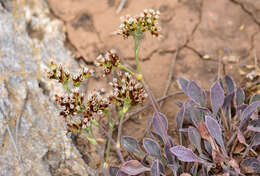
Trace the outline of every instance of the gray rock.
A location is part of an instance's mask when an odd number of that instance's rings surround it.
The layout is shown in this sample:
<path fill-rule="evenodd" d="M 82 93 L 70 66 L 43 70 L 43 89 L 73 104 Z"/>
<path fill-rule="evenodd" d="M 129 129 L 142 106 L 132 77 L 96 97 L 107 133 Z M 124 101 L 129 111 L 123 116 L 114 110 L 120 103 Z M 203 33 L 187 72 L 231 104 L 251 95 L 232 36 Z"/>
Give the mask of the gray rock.
<path fill-rule="evenodd" d="M 23 6 L 11 7 L 17 9 L 6 9 L 0 4 L 0 176 L 9 176 L 28 175 L 32 176 L 65 175 L 96 175 L 84 162 L 77 150 L 73 145 L 70 138 L 66 137 L 65 125 L 62 118 L 58 114 L 57 108 L 51 97 L 56 93 L 62 92 L 64 90 L 53 81 L 49 81 L 46 77 L 46 70 L 51 59 L 56 62 L 75 70 L 79 68 L 78 63 L 71 58 L 69 51 L 64 48 L 64 35 L 62 31 L 62 23 L 56 20 L 50 20 L 47 16 L 48 10 L 44 1 L 37 1 L 36 5 L 30 8 L 25 3 Z M 36 17 L 31 14 L 37 14 Z"/>

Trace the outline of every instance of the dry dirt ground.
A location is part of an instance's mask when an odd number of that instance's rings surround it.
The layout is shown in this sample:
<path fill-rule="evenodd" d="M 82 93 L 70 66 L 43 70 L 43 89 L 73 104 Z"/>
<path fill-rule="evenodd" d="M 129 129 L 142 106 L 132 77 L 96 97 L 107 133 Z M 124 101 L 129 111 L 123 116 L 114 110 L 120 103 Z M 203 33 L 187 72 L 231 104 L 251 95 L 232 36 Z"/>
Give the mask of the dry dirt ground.
<path fill-rule="evenodd" d="M 124 63 L 134 67 L 134 43 L 131 38 L 124 40 L 119 36 L 113 34 L 120 24 L 120 16 L 128 14 L 133 15 L 138 14 L 146 8 L 152 8 L 160 10 L 161 14 L 160 23 L 162 29 L 161 33 L 163 37 L 160 41 L 147 35 L 142 42 L 140 56 L 142 61 L 141 64 L 145 79 L 153 92 L 156 98 L 164 97 L 165 87 L 169 84 L 169 89 L 168 93 L 173 92 L 179 89 L 176 79 L 180 76 L 197 81 L 201 87 L 207 90 L 217 75 L 229 74 L 234 78 L 238 85 L 242 86 L 249 81 L 246 77 L 247 74 L 256 69 L 254 66 L 257 55 L 260 59 L 260 1 L 254 0 L 137 0 L 127 0 L 123 9 L 117 14 L 116 12 L 121 0 L 47 0 L 53 14 L 65 22 L 67 37 L 67 46 L 75 53 L 75 58 L 83 60 L 91 67 L 96 56 L 112 48 L 117 50 Z M 135 136 L 138 140 L 142 138 L 147 125 L 147 122 L 151 114 L 146 111 L 126 122 L 123 131 L 123 135 Z M 169 118 L 170 133 L 173 137 L 176 133 L 175 116 L 178 108 L 174 101 L 185 99 L 184 95 L 179 95 L 167 99 L 160 110 Z M 92 80 L 88 86 L 88 90 L 98 87 L 103 87 L 107 88 L 104 83 L 108 80 Z M 169 75 L 171 71 L 173 75 L 169 81 Z M 177 57 L 173 57 L 176 51 L 178 52 Z M 256 77 L 253 81 L 260 79 Z"/>

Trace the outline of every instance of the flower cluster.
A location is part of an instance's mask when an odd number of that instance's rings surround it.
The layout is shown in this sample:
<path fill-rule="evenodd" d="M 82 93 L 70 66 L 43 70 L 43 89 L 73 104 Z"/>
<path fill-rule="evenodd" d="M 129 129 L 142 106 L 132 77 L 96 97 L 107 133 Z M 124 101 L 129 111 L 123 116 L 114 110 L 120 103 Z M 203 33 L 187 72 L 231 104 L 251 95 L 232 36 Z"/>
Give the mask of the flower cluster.
<path fill-rule="evenodd" d="M 110 74 L 112 70 L 113 67 L 118 67 L 120 63 L 120 59 L 118 55 L 117 55 L 115 50 L 113 49 L 109 51 L 103 56 L 104 55 L 99 55 L 96 59 L 95 65 L 98 66 L 102 66 L 104 70 L 105 74 L 106 75 Z"/>
<path fill-rule="evenodd" d="M 109 100 L 113 103 L 117 105 L 122 107 L 123 106 L 126 99 L 129 99 L 130 101 L 130 105 L 133 106 L 143 103 L 143 102 L 147 96 L 146 92 L 141 83 L 132 77 L 132 75 L 127 72 L 123 73 L 119 72 L 118 75 L 119 75 L 119 79 L 114 78 L 112 82 L 108 83 L 112 86 L 113 90 L 111 91 L 113 91 L 111 96 L 109 96 Z"/>
<path fill-rule="evenodd" d="M 158 21 L 160 14 L 160 12 L 152 9 L 145 9 L 141 14 L 135 17 L 131 17 L 130 15 L 126 15 L 125 17 L 121 17 L 122 24 L 121 24 L 117 33 L 118 34 L 122 36 L 124 37 L 122 38 L 127 38 L 131 35 L 133 36 L 138 32 L 144 32 L 148 31 L 150 32 L 152 36 L 157 37 L 159 36 L 160 27 L 158 25 Z"/>
<path fill-rule="evenodd" d="M 48 77 L 49 79 L 53 79 L 58 80 L 59 83 L 63 84 L 67 83 L 71 76 L 69 72 L 64 70 L 62 66 L 61 65 L 57 66 L 54 62 L 51 62 L 50 65 L 50 69 L 51 69 L 48 73 Z"/>
<path fill-rule="evenodd" d="M 72 79 L 72 83 L 74 87 L 79 87 L 82 82 L 83 81 L 91 76 L 93 76 L 94 72 L 94 71 L 87 68 L 83 68 L 81 72 L 78 74 L 72 75 L 67 71 L 65 71 L 61 65 L 57 66 L 54 62 L 51 62 L 50 65 L 50 69 L 51 69 L 48 73 L 48 77 L 49 79 L 53 79 L 58 80 L 58 82 L 64 85 L 67 84 L 70 78 Z"/>
<path fill-rule="evenodd" d="M 108 107 L 110 103 L 107 98 L 102 97 L 98 91 L 94 91 L 94 92 L 88 94 L 88 99 L 86 105 L 86 107 L 82 114 L 84 120 L 82 121 L 89 122 L 91 120 L 97 120 L 98 117 L 102 116 L 104 111 L 107 110 Z"/>
<path fill-rule="evenodd" d="M 76 87 L 69 95 L 61 96 L 55 95 L 55 98 L 57 103 L 61 108 L 60 115 L 63 116 L 67 124 L 69 132 L 70 131 L 75 131 L 75 130 L 80 128 L 80 126 L 82 126 L 80 118 L 76 117 L 78 116 L 75 116 L 82 112 L 85 108 L 84 103 L 84 95 L 78 92 L 78 90 Z"/>
<path fill-rule="evenodd" d="M 107 98 L 103 98 L 100 94 L 99 92 L 95 91 L 91 93 L 88 95 L 88 99 L 86 103 L 84 103 L 84 95 L 78 92 L 78 88 L 75 88 L 69 96 L 61 96 L 55 95 L 56 101 L 60 106 L 62 110 L 61 109 L 60 115 L 64 117 L 68 128 L 68 131 L 78 132 L 82 129 L 84 129 L 90 126 L 90 121 L 92 120 L 96 120 L 99 118 L 98 117 L 102 116 L 104 111 L 108 108 L 109 104 L 110 104 Z"/>

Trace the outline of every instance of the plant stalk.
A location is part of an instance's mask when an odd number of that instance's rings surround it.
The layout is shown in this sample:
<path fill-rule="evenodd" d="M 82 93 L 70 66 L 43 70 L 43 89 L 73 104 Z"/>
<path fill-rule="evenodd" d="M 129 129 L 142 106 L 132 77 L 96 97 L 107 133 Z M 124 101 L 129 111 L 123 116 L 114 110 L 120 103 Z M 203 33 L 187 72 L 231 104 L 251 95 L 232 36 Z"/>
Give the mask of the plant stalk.
<path fill-rule="evenodd" d="M 156 117 L 163 132 L 164 137 L 167 145 L 170 145 L 170 142 L 168 137 L 167 132 L 160 117 L 158 107 L 156 106 L 157 104 L 157 102 L 155 101 L 153 96 L 151 92 L 147 87 L 143 78 L 140 66 L 139 59 L 139 52 L 140 40 L 142 36 L 142 32 L 140 31 L 138 31 L 134 37 L 135 43 L 135 56 L 136 62 L 138 73 L 139 74 L 141 75 L 141 80 L 140 80 L 144 87 L 148 95 L 150 101 L 156 114 Z"/>

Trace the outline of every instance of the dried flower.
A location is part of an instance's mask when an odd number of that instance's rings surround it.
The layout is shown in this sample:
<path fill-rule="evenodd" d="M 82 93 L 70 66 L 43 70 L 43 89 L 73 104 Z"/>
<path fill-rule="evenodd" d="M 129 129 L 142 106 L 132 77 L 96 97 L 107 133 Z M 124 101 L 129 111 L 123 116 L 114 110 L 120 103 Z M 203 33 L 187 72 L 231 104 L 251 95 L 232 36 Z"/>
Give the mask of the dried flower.
<path fill-rule="evenodd" d="M 75 88 L 69 96 L 60 96 L 56 95 L 56 102 L 61 106 L 61 110 L 60 115 L 64 117 L 68 128 L 68 131 L 73 132 L 77 132 L 90 126 L 90 121 L 93 120 L 98 120 L 98 117 L 102 116 L 104 111 L 108 108 L 109 104 L 109 102 L 107 98 L 103 98 L 100 94 L 99 92 L 95 91 L 89 94 L 86 103 L 84 103 L 84 96 L 78 92 L 78 88 Z"/>
<path fill-rule="evenodd" d="M 145 9 L 140 15 L 133 17 L 129 16 L 131 15 L 126 15 L 125 17 L 121 17 L 122 24 L 120 26 L 118 32 L 117 30 L 117 34 L 123 36 L 123 38 L 127 38 L 131 35 L 134 36 L 139 32 L 144 32 L 148 31 L 153 35 L 151 36 L 158 37 L 159 35 L 160 28 L 158 25 L 158 20 L 160 16 L 160 12 L 152 9 Z"/>
<path fill-rule="evenodd" d="M 71 76 L 69 72 L 64 70 L 62 66 L 61 65 L 57 66 L 54 62 L 51 62 L 50 65 L 50 69 L 51 69 L 48 73 L 48 77 L 49 79 L 53 79 L 58 80 L 58 82 L 62 84 L 66 84 L 70 78 Z"/>
<path fill-rule="evenodd" d="M 82 71 L 79 73 L 72 76 L 70 72 L 64 70 L 62 66 L 61 65 L 57 66 L 54 62 L 51 62 L 50 65 L 50 69 L 51 69 L 48 73 L 48 78 L 50 79 L 54 79 L 58 81 L 60 83 L 64 85 L 68 84 L 68 82 L 70 78 L 72 79 L 72 83 L 74 87 L 79 87 L 82 82 L 83 81 L 91 76 L 93 76 L 94 72 L 94 71 L 87 68 L 82 68 Z"/>
<path fill-rule="evenodd" d="M 108 83 L 113 87 L 112 94 L 109 98 L 111 102 L 119 106 L 123 106 L 126 99 L 129 99 L 130 101 L 130 105 L 133 106 L 143 103 L 143 102 L 147 96 L 147 95 L 141 83 L 135 79 L 134 79 L 132 75 L 127 72 L 126 71 L 123 75 L 120 71 L 118 74 L 119 75 L 119 79 L 114 78 L 112 82 Z"/>
<path fill-rule="evenodd" d="M 106 75 L 110 74 L 113 68 L 114 67 L 118 67 L 120 63 L 120 59 L 118 55 L 117 55 L 115 50 L 113 49 L 109 51 L 103 56 L 104 55 L 99 55 L 96 59 L 96 63 L 95 61 L 96 66 L 102 66 L 104 70 L 105 74 Z"/>

